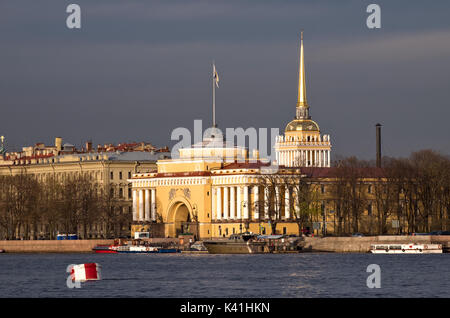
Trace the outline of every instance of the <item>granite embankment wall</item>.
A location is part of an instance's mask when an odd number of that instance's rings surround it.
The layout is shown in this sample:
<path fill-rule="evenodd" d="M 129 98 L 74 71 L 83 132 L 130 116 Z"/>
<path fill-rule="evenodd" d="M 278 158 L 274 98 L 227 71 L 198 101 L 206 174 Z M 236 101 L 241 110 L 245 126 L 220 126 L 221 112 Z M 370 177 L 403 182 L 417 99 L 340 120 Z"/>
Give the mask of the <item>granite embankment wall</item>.
<path fill-rule="evenodd" d="M 349 252 L 364 253 L 370 251 L 370 244 L 407 244 L 411 243 L 434 244 L 438 243 L 443 245 L 448 252 L 450 248 L 450 236 L 368 236 L 366 237 L 306 237 L 303 243 L 303 250 L 314 252 L 336 252 L 344 253 Z M 0 241 L 0 248 L 9 253 L 68 253 L 91 252 L 93 247 L 97 245 L 108 244 L 113 244 L 113 240 L 45 240 L 15 241 Z M 179 239 L 167 238 L 151 238 L 149 242 L 162 244 L 179 243 L 183 244 Z"/>
<path fill-rule="evenodd" d="M 104 244 L 112 244 L 114 240 L 30 240 L 26 241 L 16 240 L 10 240 L 6 241 L 0 241 L 0 249 L 4 249 L 8 253 L 60 253 L 83 252 L 92 252 L 92 248 L 97 245 Z"/>
<path fill-rule="evenodd" d="M 75 253 L 92 252 L 92 248 L 98 245 L 109 245 L 114 243 L 114 240 L 110 239 L 106 240 L 22 240 L 0 240 L 0 249 L 4 250 L 8 253 Z M 179 239 L 167 238 L 152 238 L 148 240 L 151 243 L 157 243 L 161 244 L 179 243 Z"/>
<path fill-rule="evenodd" d="M 349 252 L 364 253 L 369 252 L 371 244 L 407 244 L 411 243 L 424 244 L 443 244 L 444 249 L 450 248 L 450 236 L 368 236 L 366 237 L 327 237 L 323 238 L 319 237 L 306 237 L 304 243 L 303 250 L 314 252 Z"/>

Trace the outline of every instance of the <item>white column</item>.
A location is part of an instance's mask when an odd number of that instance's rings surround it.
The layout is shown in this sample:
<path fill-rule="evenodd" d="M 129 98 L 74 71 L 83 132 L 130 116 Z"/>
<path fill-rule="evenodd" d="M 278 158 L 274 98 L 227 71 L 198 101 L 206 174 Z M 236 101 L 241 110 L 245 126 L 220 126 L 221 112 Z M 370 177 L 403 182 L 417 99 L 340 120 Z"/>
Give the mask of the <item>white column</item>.
<path fill-rule="evenodd" d="M 325 152 L 326 151 L 322 150 L 322 167 L 323 167 L 327 166 L 325 164 L 326 161 L 325 160 Z"/>
<path fill-rule="evenodd" d="M 326 166 L 330 167 L 331 165 L 330 164 L 331 160 L 330 159 L 330 150 L 327 150 L 328 159 L 327 160 L 328 165 Z"/>
<path fill-rule="evenodd" d="M 150 221 L 150 191 L 149 189 L 145 189 L 145 204 L 144 202 L 145 218 L 144 216 L 145 221 Z"/>
<path fill-rule="evenodd" d="M 228 220 L 229 208 L 228 195 L 228 191 L 229 187 L 224 187 L 223 190 L 224 190 L 223 197 L 223 218 L 224 220 Z"/>
<path fill-rule="evenodd" d="M 244 215 L 244 219 L 248 219 L 249 215 L 249 203 L 250 205 L 248 194 L 248 186 L 244 186 L 244 200 L 245 204 L 243 213 Z"/>
<path fill-rule="evenodd" d="M 242 217 L 241 208 L 242 210 L 242 203 L 241 192 L 242 190 L 240 186 L 238 186 L 237 189 L 237 219 L 241 219 Z"/>
<path fill-rule="evenodd" d="M 265 187 L 264 190 L 264 218 L 267 219 L 269 218 L 269 212 L 268 214 L 270 198 L 269 197 L 269 191 L 268 187 Z"/>
<path fill-rule="evenodd" d="M 319 167 L 320 167 L 320 150 L 316 150 L 316 166 Z"/>
<path fill-rule="evenodd" d="M 322 167 L 322 150 L 318 150 L 319 161 L 318 164 L 319 162 L 319 167 Z"/>
<path fill-rule="evenodd" d="M 144 192 L 141 188 L 139 191 L 139 221 L 143 221 L 144 219 Z"/>
<path fill-rule="evenodd" d="M 216 219 L 216 211 L 217 201 L 216 203 L 217 197 L 216 199 L 217 193 L 217 189 L 214 187 L 212 187 L 212 197 L 211 202 L 212 200 L 211 206 L 212 204 L 211 215 L 211 219 L 214 220 Z"/>
<path fill-rule="evenodd" d="M 322 166 L 325 167 L 326 167 L 326 163 L 325 154 L 326 153 L 325 150 L 322 150 Z"/>
<path fill-rule="evenodd" d="M 137 201 L 137 191 L 133 189 L 132 192 L 133 205 L 132 209 L 133 221 L 137 221 L 137 208 L 138 210 Z"/>
<path fill-rule="evenodd" d="M 253 187 L 253 191 L 254 205 L 254 219 L 259 219 L 259 189 L 258 185 L 257 185 Z"/>
<path fill-rule="evenodd" d="M 230 188 L 230 219 L 234 220 L 235 218 L 235 208 L 236 204 L 235 197 L 235 188 L 237 188 L 233 186 L 231 187 Z"/>
<path fill-rule="evenodd" d="M 151 215 L 152 221 L 156 221 L 156 189 L 151 189 Z"/>
<path fill-rule="evenodd" d="M 285 192 L 285 219 L 289 219 L 290 217 L 290 211 L 289 192 L 289 188 L 286 187 Z"/>
<path fill-rule="evenodd" d="M 222 212 L 222 204 L 221 191 L 221 187 L 217 187 L 217 202 L 216 206 L 217 212 L 216 218 L 217 220 L 221 220 Z"/>
<path fill-rule="evenodd" d="M 281 218 L 281 202 L 280 188 L 279 186 L 275 186 L 275 193 L 276 197 L 275 204 L 278 206 L 275 206 L 275 211 L 280 214 L 280 215 L 278 215 L 277 219 Z"/>
<path fill-rule="evenodd" d="M 309 152 L 310 151 L 306 150 L 305 149 L 306 157 L 305 164 L 306 162 L 305 166 L 308 167 L 309 165 L 308 160 L 309 162 Z"/>

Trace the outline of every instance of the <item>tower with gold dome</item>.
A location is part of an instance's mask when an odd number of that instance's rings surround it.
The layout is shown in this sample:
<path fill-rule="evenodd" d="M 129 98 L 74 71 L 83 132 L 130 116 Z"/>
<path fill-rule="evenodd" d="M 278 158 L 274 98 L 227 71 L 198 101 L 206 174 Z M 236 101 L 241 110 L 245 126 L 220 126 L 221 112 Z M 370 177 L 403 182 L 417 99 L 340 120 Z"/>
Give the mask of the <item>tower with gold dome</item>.
<path fill-rule="evenodd" d="M 288 167 L 330 167 L 331 144 L 329 135 L 321 135 L 319 125 L 311 119 L 309 112 L 309 106 L 307 101 L 303 42 L 303 31 L 301 37 L 299 65 L 298 95 L 295 119 L 288 123 L 285 129 L 285 134 L 277 137 L 275 147 L 277 164 Z"/>

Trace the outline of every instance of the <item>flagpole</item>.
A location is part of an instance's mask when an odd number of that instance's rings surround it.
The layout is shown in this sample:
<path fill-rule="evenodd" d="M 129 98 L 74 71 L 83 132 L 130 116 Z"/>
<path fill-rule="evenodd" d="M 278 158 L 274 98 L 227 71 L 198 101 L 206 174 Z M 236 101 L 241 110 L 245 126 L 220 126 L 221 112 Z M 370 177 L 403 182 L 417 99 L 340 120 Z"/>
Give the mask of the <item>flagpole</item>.
<path fill-rule="evenodd" d="M 212 79 L 213 97 L 213 128 L 217 127 L 216 126 L 215 117 L 215 69 L 214 60 L 213 62 L 213 74 Z"/>

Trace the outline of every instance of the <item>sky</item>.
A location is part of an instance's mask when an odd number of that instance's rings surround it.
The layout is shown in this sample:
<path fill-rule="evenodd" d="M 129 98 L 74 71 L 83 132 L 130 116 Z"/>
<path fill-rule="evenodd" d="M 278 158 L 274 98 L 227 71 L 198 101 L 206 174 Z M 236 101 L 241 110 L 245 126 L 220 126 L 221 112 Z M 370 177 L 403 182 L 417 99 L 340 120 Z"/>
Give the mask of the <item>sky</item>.
<path fill-rule="evenodd" d="M 304 41 L 307 94 L 312 119 L 318 123 L 322 133 L 331 135 L 333 156 L 356 156 L 362 159 L 373 159 L 375 155 L 375 123 L 382 123 L 382 153 L 387 156 L 404 157 L 417 150 L 433 149 L 450 155 L 450 18 L 450 1 L 279 1 L 225 1 L 49 0 L 1 0 L 0 8 L 0 134 L 6 137 L 9 151 L 40 142 L 52 145 L 56 136 L 78 146 L 91 139 L 94 144 L 146 141 L 158 146 L 174 146 L 170 133 L 179 126 L 193 130 L 194 119 L 203 119 L 205 128 L 211 124 L 211 63 L 215 61 L 220 80 L 216 93 L 217 121 L 220 128 L 232 127 L 279 128 L 281 133 L 295 114 L 298 73 L 299 33 L 304 29 Z M 372 2 L 381 6 L 381 29 L 370 29 L 366 27 L 367 7 Z M 66 8 L 71 2 L 81 6 L 81 29 L 68 29 Z"/>

